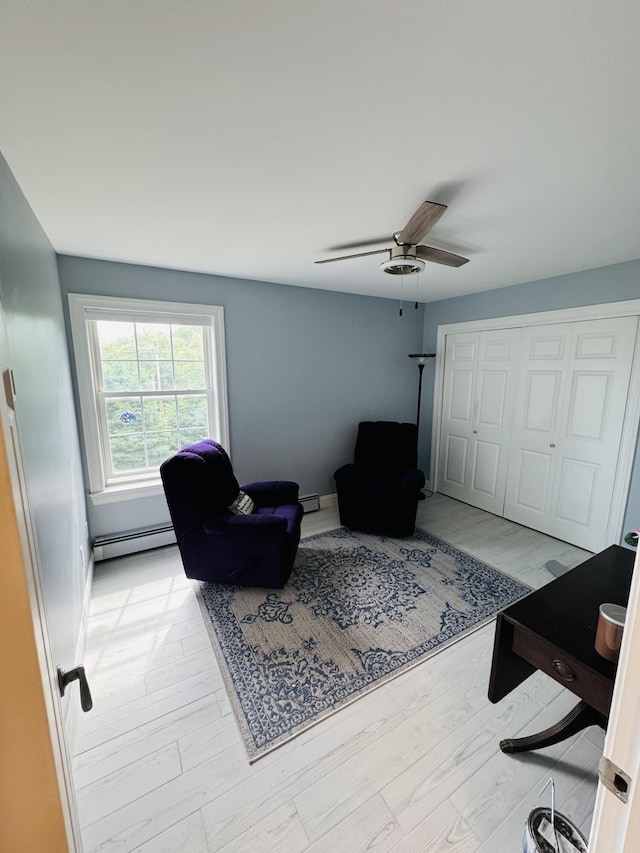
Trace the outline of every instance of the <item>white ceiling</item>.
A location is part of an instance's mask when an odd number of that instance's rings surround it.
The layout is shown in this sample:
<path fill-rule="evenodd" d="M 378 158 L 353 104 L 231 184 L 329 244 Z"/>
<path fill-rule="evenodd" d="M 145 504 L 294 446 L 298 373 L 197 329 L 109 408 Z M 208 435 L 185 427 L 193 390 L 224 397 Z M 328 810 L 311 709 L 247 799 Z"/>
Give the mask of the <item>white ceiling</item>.
<path fill-rule="evenodd" d="M 319 266 L 313 261 L 343 253 L 330 247 L 398 232 L 425 198 L 450 206 L 424 242 L 471 258 L 460 270 L 429 263 L 417 282 L 420 301 L 430 301 L 625 261 L 640 257 L 640 4 L 635 0 L 327 0 L 236 0 L 230 3 L 202 0 L 0 0 L 0 148 L 57 252 L 396 298 L 402 282 L 378 270 L 382 255 Z M 405 296 L 415 298 L 416 276 L 404 278 Z"/>

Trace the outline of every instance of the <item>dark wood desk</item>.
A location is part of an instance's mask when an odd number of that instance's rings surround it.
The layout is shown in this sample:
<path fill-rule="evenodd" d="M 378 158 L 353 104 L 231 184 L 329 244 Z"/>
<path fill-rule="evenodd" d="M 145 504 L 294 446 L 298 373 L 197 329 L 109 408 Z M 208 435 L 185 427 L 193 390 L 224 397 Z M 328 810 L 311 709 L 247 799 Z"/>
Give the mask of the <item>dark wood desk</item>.
<path fill-rule="evenodd" d="M 519 601 L 498 614 L 488 695 L 491 702 L 498 702 L 537 670 L 541 670 L 574 693 L 582 700 L 563 720 L 543 732 L 527 737 L 500 741 L 502 752 L 517 752 L 550 746 L 595 723 L 606 728 L 612 696 L 616 665 L 607 661 L 595 651 L 594 644 L 600 603 L 608 602 L 627 606 L 635 555 L 633 551 L 614 545 Z"/>

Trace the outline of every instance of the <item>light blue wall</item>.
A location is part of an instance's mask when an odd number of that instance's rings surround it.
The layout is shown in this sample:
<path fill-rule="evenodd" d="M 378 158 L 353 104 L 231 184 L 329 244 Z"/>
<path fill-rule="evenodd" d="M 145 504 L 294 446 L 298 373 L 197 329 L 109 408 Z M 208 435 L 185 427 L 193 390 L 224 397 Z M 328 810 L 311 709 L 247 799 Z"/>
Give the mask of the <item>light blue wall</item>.
<path fill-rule="evenodd" d="M 640 260 L 630 262 L 461 297 L 430 303 L 425 305 L 423 351 L 435 352 L 438 326 L 472 320 L 517 315 L 640 298 Z M 423 388 L 423 410 L 421 422 L 421 462 L 425 471 L 429 472 L 433 406 L 434 371 L 426 367 Z M 627 506 L 624 529 L 628 531 L 640 527 L 640 440 L 639 436 Z M 639 394 L 640 389 L 632 389 L 632 393 Z"/>
<path fill-rule="evenodd" d="M 66 669 L 74 667 L 88 567 L 88 544 L 83 480 L 60 289 L 55 254 L 5 161 L 0 154 L 0 290 L 17 393 L 16 408 L 29 499 L 33 516 L 46 614 L 55 663 Z M 83 561 L 79 552 L 82 544 L 85 557 Z"/>
<path fill-rule="evenodd" d="M 398 314 L 399 303 L 391 300 L 65 256 L 59 256 L 58 263 L 63 294 L 82 293 L 223 305 L 224 309 L 229 398 L 231 459 L 240 482 L 264 479 L 292 479 L 300 484 L 301 493 L 334 493 L 333 470 L 352 459 L 357 423 L 365 419 L 415 420 L 418 371 L 407 356 L 419 347 L 422 337 L 423 309 L 405 309 L 402 319 Z M 158 497 L 90 507 L 90 524 L 92 536 L 129 530 L 169 520 L 164 498 Z"/>

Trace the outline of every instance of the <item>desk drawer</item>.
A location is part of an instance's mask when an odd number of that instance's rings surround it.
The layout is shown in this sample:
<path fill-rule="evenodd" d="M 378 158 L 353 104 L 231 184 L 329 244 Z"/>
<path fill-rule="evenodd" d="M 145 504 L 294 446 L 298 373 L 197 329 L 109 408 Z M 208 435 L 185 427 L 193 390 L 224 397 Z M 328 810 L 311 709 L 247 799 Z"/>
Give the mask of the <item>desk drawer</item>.
<path fill-rule="evenodd" d="M 585 701 L 602 714 L 608 715 L 610 707 L 613 687 L 612 681 L 553 645 L 546 642 L 521 626 L 514 624 L 512 651 L 548 675 Z"/>

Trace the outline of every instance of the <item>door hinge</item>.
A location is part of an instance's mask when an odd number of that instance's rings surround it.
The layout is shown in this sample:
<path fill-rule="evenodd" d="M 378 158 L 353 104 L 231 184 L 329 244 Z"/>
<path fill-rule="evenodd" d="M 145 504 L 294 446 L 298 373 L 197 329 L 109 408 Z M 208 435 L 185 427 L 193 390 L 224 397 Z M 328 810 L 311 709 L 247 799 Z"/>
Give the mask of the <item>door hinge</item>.
<path fill-rule="evenodd" d="M 3 370 L 3 382 L 6 401 L 8 406 L 11 411 L 15 412 L 15 382 L 12 371 L 9 367 Z"/>
<path fill-rule="evenodd" d="M 617 766 L 608 758 L 602 757 L 599 764 L 599 777 L 600 781 L 604 786 L 624 803 L 628 802 L 629 791 L 631 784 L 631 780 L 630 776 Z"/>

